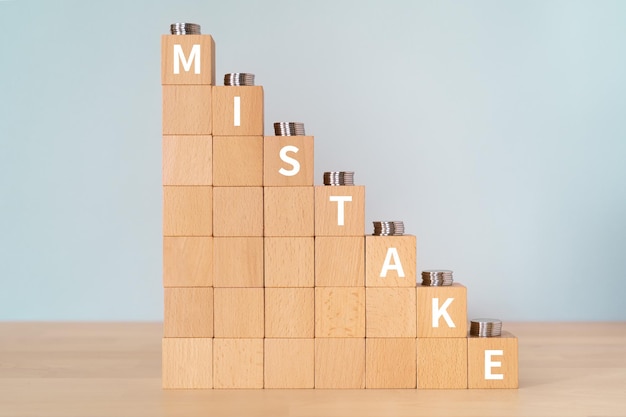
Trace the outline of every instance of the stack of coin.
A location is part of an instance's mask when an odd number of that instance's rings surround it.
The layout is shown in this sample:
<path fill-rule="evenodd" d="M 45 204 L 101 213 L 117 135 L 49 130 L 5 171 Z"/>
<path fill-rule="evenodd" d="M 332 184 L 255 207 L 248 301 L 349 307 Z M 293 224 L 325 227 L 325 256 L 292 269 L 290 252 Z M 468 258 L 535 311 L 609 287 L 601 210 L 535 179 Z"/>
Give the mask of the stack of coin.
<path fill-rule="evenodd" d="M 427 270 L 422 272 L 422 286 L 449 286 L 453 284 L 453 271 L 449 270 Z"/>
<path fill-rule="evenodd" d="M 477 319 L 472 319 L 470 323 L 470 336 L 487 337 L 496 337 L 501 335 L 502 324 L 501 320 L 496 319 L 484 318 Z"/>
<path fill-rule="evenodd" d="M 274 125 L 275 136 L 305 136 L 304 124 L 300 122 L 275 122 Z"/>
<path fill-rule="evenodd" d="M 201 30 L 200 25 L 192 23 L 175 23 L 170 25 L 170 31 L 172 35 L 201 35 Z"/>
<path fill-rule="evenodd" d="M 224 75 L 224 86 L 254 86 L 255 75 L 251 73 L 228 73 Z"/>
<path fill-rule="evenodd" d="M 373 221 L 374 229 L 373 235 L 382 236 L 395 236 L 404 234 L 404 225 L 403 221 Z"/>
<path fill-rule="evenodd" d="M 332 172 L 324 172 L 323 177 L 323 181 L 324 185 L 331 186 L 354 186 L 354 172 L 350 171 L 334 171 Z"/>

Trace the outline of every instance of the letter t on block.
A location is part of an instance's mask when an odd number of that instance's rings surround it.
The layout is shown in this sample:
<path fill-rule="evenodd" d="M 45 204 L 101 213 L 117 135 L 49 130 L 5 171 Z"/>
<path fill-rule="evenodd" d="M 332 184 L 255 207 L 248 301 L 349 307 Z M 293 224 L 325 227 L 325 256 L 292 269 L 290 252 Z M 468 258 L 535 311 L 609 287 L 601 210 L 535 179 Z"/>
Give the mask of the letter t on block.
<path fill-rule="evenodd" d="M 365 187 L 361 186 L 315 186 L 315 236 L 364 236 L 365 195 Z"/>

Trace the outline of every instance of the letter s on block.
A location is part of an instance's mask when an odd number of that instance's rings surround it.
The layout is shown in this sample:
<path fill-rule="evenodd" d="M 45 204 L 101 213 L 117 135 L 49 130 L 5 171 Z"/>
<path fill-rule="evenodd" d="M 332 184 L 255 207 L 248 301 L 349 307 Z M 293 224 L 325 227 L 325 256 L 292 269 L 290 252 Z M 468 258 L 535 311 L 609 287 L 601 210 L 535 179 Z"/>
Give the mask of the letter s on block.
<path fill-rule="evenodd" d="M 299 161 L 287 155 L 288 152 L 298 153 L 299 149 L 295 146 L 289 145 L 281 148 L 279 155 L 281 160 L 286 163 L 292 165 L 292 168 L 288 170 L 284 168 L 279 168 L 279 173 L 285 176 L 294 176 L 298 174 L 300 170 L 300 166 Z"/>

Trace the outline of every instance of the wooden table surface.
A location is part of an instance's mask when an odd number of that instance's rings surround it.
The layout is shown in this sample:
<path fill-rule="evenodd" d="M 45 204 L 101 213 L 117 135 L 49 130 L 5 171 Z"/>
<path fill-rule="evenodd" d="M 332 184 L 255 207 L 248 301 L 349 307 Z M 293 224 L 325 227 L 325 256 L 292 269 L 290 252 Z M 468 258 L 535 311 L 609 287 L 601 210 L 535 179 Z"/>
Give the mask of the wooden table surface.
<path fill-rule="evenodd" d="M 505 328 L 519 336 L 520 372 L 520 390 L 252 390 L 162 391 L 160 384 L 160 348 L 162 327 L 161 323 L 0 323 L 0 416 L 20 417 L 49 416 L 103 416 L 148 417 L 169 416 L 186 417 L 219 415 L 228 416 L 488 416 L 581 416 L 626 417 L 626 322 L 613 323 L 506 323 Z"/>

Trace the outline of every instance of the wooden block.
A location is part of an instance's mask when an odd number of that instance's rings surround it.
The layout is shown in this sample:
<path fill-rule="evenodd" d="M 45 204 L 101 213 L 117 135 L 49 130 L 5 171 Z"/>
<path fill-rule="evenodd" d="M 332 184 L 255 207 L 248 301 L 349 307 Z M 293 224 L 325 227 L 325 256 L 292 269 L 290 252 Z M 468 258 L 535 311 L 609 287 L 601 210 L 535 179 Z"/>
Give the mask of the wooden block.
<path fill-rule="evenodd" d="M 266 136 L 264 139 L 264 186 L 313 186 L 314 182 L 314 138 L 311 136 Z"/>
<path fill-rule="evenodd" d="M 488 389 L 507 388 L 518 388 L 518 341 L 516 337 L 510 333 L 503 331 L 501 336 L 497 337 L 475 337 L 471 336 L 467 338 L 468 348 L 468 388 Z"/>
<path fill-rule="evenodd" d="M 346 287 L 342 288 L 324 287 L 315 288 L 315 338 L 361 338 L 365 337 L 365 288 L 361 287 Z"/>
<path fill-rule="evenodd" d="M 164 389 L 209 389 L 213 387 L 213 352 L 212 345 L 213 339 L 209 338 L 162 338 L 162 385 Z"/>
<path fill-rule="evenodd" d="M 163 287 L 213 287 L 213 237 L 163 237 Z"/>
<path fill-rule="evenodd" d="M 208 338 L 213 337 L 213 288 L 164 288 L 164 337 L 189 337 Z"/>
<path fill-rule="evenodd" d="M 161 48 L 162 84 L 192 84 L 215 85 L 215 46 L 213 38 L 209 35 L 162 35 Z"/>
<path fill-rule="evenodd" d="M 432 287 L 417 285 L 417 337 L 467 337 L 467 288 L 459 283 L 455 283 L 450 286 L 444 286 Z"/>
<path fill-rule="evenodd" d="M 314 237 L 264 237 L 265 263 L 265 287 L 314 287 L 314 270 L 315 266 L 314 257 Z"/>
<path fill-rule="evenodd" d="M 314 339 L 271 339 L 265 338 L 264 353 L 265 357 L 264 366 L 264 388 L 290 389 L 301 388 L 314 388 L 314 370 L 315 348 Z"/>
<path fill-rule="evenodd" d="M 212 185 L 213 181 L 212 168 L 212 144 L 213 140 L 211 136 L 163 136 L 162 148 L 163 156 L 163 185 Z"/>
<path fill-rule="evenodd" d="M 315 186 L 315 236 L 364 236 L 365 202 L 365 186 Z"/>
<path fill-rule="evenodd" d="M 265 236 L 276 236 L 309 237 L 314 235 L 314 210 L 315 206 L 314 201 L 314 187 L 264 187 L 265 231 Z"/>
<path fill-rule="evenodd" d="M 163 188 L 163 236 L 212 236 L 212 207 L 213 187 L 209 186 L 167 186 Z"/>
<path fill-rule="evenodd" d="M 416 296 L 415 289 L 411 288 L 379 288 L 371 287 L 366 289 L 366 337 L 381 338 L 393 338 L 416 337 Z"/>
<path fill-rule="evenodd" d="M 363 236 L 351 236 L 347 237 L 315 237 L 315 285 L 321 287 L 359 287 L 364 285 L 365 255 L 364 246 L 365 240 Z"/>
<path fill-rule="evenodd" d="M 371 287 L 416 287 L 416 237 L 411 235 L 405 235 L 401 236 L 365 236 L 366 254 L 366 286 Z"/>
<path fill-rule="evenodd" d="M 366 340 L 366 388 L 384 388 L 388 389 L 401 388 L 416 388 L 416 338 L 367 338 Z"/>
<path fill-rule="evenodd" d="M 417 338 L 417 361 L 418 365 L 417 378 L 417 389 L 467 389 L 467 338 Z"/>
<path fill-rule="evenodd" d="M 231 288 L 236 287 L 254 287 L 261 288 L 264 286 L 263 279 L 263 237 L 216 237 L 214 241 L 214 286 Z"/>
<path fill-rule="evenodd" d="M 216 288 L 214 295 L 214 332 L 215 338 L 264 338 L 264 292 L 263 288 Z"/>
<path fill-rule="evenodd" d="M 226 236 L 230 237 L 247 236 L 263 236 L 263 187 L 215 187 L 213 191 L 214 196 L 213 203 L 213 212 L 214 236 Z"/>
<path fill-rule="evenodd" d="M 214 186 L 263 186 L 263 136 L 215 136 L 213 139 L 213 151 L 214 159 L 213 168 Z"/>
<path fill-rule="evenodd" d="M 264 132 L 264 125 L 263 86 L 218 86 L 213 88 L 212 96 L 213 106 L 213 131 L 215 136 L 262 136 Z"/>
<path fill-rule="evenodd" d="M 214 358 L 214 388 L 219 389 L 258 389 L 263 388 L 264 348 L 264 340 L 261 338 L 257 339 L 214 339 L 213 346 Z"/>
<path fill-rule="evenodd" d="M 265 288 L 265 336 L 271 338 L 314 338 L 314 313 L 315 309 L 314 300 L 315 293 L 313 288 Z"/>
<path fill-rule="evenodd" d="M 211 100 L 211 86 L 207 85 L 164 85 L 162 88 L 163 99 L 162 116 L 162 131 L 163 135 L 212 135 Z"/>
<path fill-rule="evenodd" d="M 315 388 L 342 389 L 360 389 L 365 388 L 365 338 L 315 338 Z"/>

